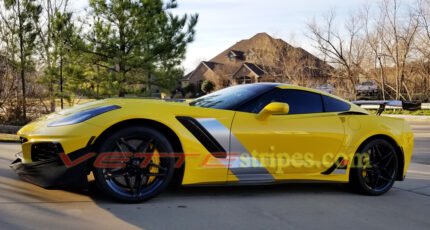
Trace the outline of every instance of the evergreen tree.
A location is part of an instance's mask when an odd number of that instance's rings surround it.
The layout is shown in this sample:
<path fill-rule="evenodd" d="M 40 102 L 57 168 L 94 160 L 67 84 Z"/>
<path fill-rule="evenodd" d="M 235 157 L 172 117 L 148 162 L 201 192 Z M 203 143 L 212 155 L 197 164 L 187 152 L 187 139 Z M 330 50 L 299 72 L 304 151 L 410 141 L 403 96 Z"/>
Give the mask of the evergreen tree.
<path fill-rule="evenodd" d="M 194 28 L 198 20 L 198 15 L 190 15 L 176 16 L 169 11 L 177 7 L 176 0 L 171 0 L 164 4 L 162 0 L 90 0 L 90 5 L 93 22 L 90 31 L 86 36 L 86 40 L 90 42 L 90 49 L 85 50 L 96 56 L 94 64 L 108 69 L 113 73 L 114 82 L 117 86 L 119 96 L 124 96 L 126 92 L 126 86 L 132 80 L 138 83 L 146 85 L 146 89 L 150 91 L 151 83 L 155 80 L 150 78 L 158 72 L 167 72 L 175 70 L 184 58 L 187 44 L 193 41 L 195 32 Z"/>

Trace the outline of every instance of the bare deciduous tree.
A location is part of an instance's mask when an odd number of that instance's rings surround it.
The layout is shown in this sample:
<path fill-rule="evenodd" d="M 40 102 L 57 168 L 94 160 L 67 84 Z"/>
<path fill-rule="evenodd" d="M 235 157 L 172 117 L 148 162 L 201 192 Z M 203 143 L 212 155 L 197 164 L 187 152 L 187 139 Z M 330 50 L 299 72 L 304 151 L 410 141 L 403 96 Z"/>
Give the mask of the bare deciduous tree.
<path fill-rule="evenodd" d="M 430 94 L 430 0 L 422 0 L 418 1 L 415 9 L 419 19 L 419 33 L 417 34 L 416 45 L 415 47 L 418 52 L 420 56 L 418 61 L 420 66 L 418 69 L 418 73 L 420 76 L 422 81 L 422 85 L 423 89 L 422 88 L 424 98 L 429 98 Z"/>
<path fill-rule="evenodd" d="M 411 99 L 411 94 L 406 84 L 407 65 L 411 55 L 416 35 L 418 31 L 419 22 L 417 17 L 411 12 L 404 12 L 406 9 L 401 6 L 399 0 L 383 0 L 380 5 L 380 12 L 381 20 L 379 23 L 382 28 L 380 28 L 382 36 L 378 38 L 382 41 L 383 55 L 387 57 L 387 61 L 386 65 L 393 65 L 395 70 L 395 85 L 396 99 L 406 99 L 403 93 L 404 91 L 407 95 L 409 100 Z"/>
<path fill-rule="evenodd" d="M 307 24 L 309 32 L 310 32 L 309 37 L 313 40 L 316 47 L 327 61 L 332 64 L 337 68 L 337 75 L 342 79 L 346 79 L 350 84 L 345 84 L 350 92 L 353 92 L 354 97 L 356 94 L 355 86 L 359 81 L 359 75 L 363 72 L 362 68 L 362 64 L 365 57 L 367 45 L 363 33 L 363 28 L 364 24 L 360 17 L 355 15 L 350 16 L 341 31 L 337 28 L 335 12 L 332 10 L 326 15 L 322 21 L 317 22 L 315 19 L 311 22 Z"/>
<path fill-rule="evenodd" d="M 247 56 L 247 61 L 253 62 L 263 69 L 263 71 L 268 75 L 265 80 L 269 80 L 304 86 L 314 87 L 327 82 L 331 68 L 325 63 L 312 55 L 303 49 L 298 47 L 295 47 L 279 39 L 270 40 L 273 44 L 268 45 L 269 49 L 264 49 L 252 50 Z"/>

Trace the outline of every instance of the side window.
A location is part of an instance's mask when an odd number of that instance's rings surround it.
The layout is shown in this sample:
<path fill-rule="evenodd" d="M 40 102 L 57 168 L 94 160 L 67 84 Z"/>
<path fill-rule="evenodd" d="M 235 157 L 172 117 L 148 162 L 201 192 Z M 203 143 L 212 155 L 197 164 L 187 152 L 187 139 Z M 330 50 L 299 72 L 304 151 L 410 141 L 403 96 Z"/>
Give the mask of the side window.
<path fill-rule="evenodd" d="M 322 105 L 321 95 L 314 93 L 309 92 L 300 90 L 282 90 L 285 91 L 285 98 L 284 102 L 288 103 L 290 108 L 290 110 L 289 114 L 301 114 L 316 113 L 320 113 L 324 112 L 323 103 Z"/>
<path fill-rule="evenodd" d="M 349 104 L 334 98 L 327 96 L 323 95 L 323 100 L 326 113 L 327 112 L 342 112 L 349 111 L 351 106 Z"/>
<path fill-rule="evenodd" d="M 272 102 L 279 102 L 288 103 L 290 108 L 289 114 L 299 114 L 318 113 L 322 113 L 324 110 L 321 95 L 314 93 L 301 90 L 285 90 L 278 89 L 263 96 L 258 99 L 243 106 L 240 110 L 244 112 L 258 113 L 268 104 Z"/>

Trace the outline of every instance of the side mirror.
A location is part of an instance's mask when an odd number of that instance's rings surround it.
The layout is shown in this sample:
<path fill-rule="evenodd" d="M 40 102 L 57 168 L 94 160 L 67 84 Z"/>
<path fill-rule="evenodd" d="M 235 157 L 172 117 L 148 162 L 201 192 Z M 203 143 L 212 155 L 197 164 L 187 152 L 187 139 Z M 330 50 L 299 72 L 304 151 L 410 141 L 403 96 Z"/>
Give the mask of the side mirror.
<path fill-rule="evenodd" d="M 262 120 L 266 119 L 267 118 L 272 115 L 284 115 L 289 113 L 289 106 L 287 103 L 273 102 L 271 103 L 270 103 L 263 108 L 257 116 L 257 119 Z"/>

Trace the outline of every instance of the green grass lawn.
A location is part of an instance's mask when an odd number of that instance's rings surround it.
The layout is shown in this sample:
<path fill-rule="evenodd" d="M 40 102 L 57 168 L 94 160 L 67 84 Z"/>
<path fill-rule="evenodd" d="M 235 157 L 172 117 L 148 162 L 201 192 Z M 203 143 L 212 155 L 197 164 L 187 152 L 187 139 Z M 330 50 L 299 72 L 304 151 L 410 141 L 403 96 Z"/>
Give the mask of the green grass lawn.
<path fill-rule="evenodd" d="M 407 115 L 424 116 L 430 116 L 430 110 L 426 110 L 410 111 L 399 109 L 387 109 L 389 110 L 385 110 L 383 114 L 400 115 Z M 369 110 L 372 114 L 376 114 L 377 110 Z"/>

